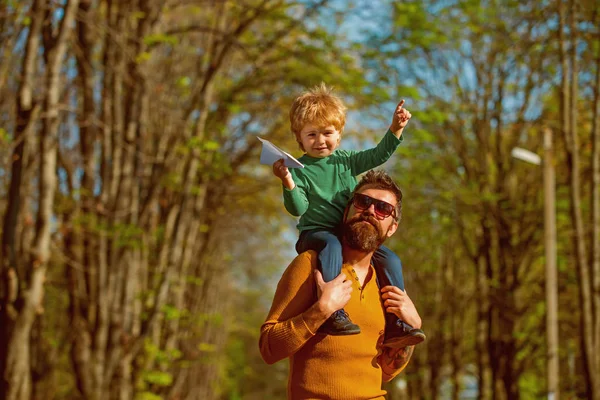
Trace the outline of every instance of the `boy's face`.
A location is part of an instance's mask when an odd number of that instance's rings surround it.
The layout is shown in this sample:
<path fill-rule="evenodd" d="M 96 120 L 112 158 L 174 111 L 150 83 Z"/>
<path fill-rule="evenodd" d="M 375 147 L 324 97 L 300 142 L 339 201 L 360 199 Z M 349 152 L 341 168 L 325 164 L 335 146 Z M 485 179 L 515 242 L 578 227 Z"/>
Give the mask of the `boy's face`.
<path fill-rule="evenodd" d="M 340 143 L 341 137 L 340 132 L 333 126 L 319 127 L 311 123 L 307 123 L 300 132 L 299 140 L 305 152 L 310 156 L 316 158 L 322 158 L 330 156 Z"/>

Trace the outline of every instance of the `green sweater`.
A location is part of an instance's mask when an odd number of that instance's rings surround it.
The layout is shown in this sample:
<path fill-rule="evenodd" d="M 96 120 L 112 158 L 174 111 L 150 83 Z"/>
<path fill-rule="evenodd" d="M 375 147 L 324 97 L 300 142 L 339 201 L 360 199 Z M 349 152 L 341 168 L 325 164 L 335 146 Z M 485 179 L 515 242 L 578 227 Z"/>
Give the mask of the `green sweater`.
<path fill-rule="evenodd" d="M 292 190 L 283 187 L 284 204 L 287 211 L 294 216 L 301 216 L 297 228 L 301 231 L 316 229 L 331 229 L 336 227 L 342 219 L 344 210 L 357 183 L 356 176 L 380 165 L 389 159 L 402 141 L 402 135 L 399 140 L 389 129 L 376 147 L 362 151 L 354 151 L 336 150 L 330 156 L 323 158 L 315 158 L 305 155 L 298 159 L 306 167 L 289 169 L 296 186 Z"/>

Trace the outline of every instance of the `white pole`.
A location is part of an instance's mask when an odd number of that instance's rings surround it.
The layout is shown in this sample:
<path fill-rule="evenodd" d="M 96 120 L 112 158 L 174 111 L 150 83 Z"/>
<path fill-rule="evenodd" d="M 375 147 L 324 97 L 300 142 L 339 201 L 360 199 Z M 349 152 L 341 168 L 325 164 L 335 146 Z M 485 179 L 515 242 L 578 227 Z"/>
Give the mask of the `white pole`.
<path fill-rule="evenodd" d="M 558 337 L 558 301 L 556 251 L 556 229 L 555 194 L 555 175 L 553 155 L 552 132 L 549 128 L 544 128 L 544 155 L 543 159 L 544 183 L 544 218 L 546 271 L 547 345 L 548 400 L 559 400 L 559 376 Z"/>

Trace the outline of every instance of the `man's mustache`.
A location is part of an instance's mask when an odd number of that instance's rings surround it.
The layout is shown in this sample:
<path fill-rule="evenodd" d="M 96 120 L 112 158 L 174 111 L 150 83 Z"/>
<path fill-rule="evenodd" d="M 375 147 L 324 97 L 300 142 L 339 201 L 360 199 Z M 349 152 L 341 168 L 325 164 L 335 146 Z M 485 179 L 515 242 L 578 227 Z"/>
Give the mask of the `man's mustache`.
<path fill-rule="evenodd" d="M 358 216 L 353 218 L 348 221 L 349 226 L 359 222 L 363 222 L 364 221 L 370 223 L 378 232 L 378 222 L 373 216 L 365 215 L 360 215 Z"/>

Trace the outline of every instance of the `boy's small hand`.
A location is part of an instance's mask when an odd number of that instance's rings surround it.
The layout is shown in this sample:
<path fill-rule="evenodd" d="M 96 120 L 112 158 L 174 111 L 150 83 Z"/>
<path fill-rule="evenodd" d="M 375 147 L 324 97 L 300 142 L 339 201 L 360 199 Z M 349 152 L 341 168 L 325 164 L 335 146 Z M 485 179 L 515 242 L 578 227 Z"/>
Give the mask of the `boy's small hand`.
<path fill-rule="evenodd" d="M 276 161 L 273 165 L 273 174 L 282 180 L 287 177 L 290 173 L 288 169 L 285 165 L 284 163 L 284 159 L 283 158 Z"/>
<path fill-rule="evenodd" d="M 411 117 L 411 113 L 403 107 L 405 100 L 401 100 L 397 106 L 394 113 L 391 126 L 390 125 L 390 130 L 398 137 L 400 137 L 404 128 L 408 123 Z"/>
<path fill-rule="evenodd" d="M 281 179 L 283 184 L 287 189 L 292 190 L 295 186 L 292 176 L 288 169 L 284 163 L 284 159 L 280 159 L 273 164 L 273 171 L 274 175 Z"/>

